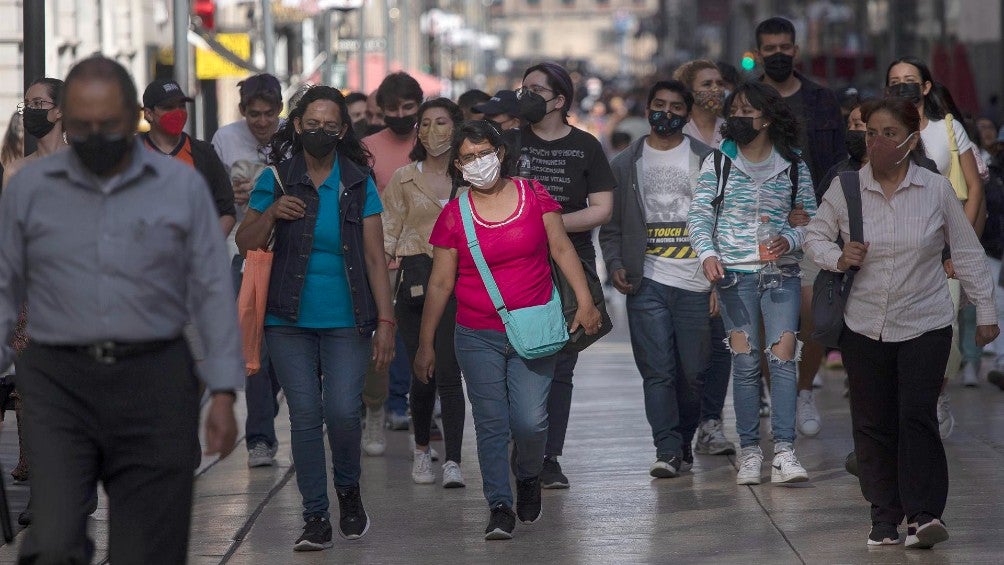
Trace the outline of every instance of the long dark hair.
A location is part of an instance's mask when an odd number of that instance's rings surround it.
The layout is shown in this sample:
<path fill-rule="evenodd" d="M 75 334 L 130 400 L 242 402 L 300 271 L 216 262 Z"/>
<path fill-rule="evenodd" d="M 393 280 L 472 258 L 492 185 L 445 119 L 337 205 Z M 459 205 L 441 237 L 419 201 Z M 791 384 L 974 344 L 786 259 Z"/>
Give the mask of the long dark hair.
<path fill-rule="evenodd" d="M 801 158 L 796 150 L 799 146 L 800 124 L 788 105 L 774 88 L 764 83 L 757 81 L 748 81 L 736 86 L 736 90 L 727 97 L 724 104 L 724 116 L 730 116 L 733 103 L 742 95 L 752 107 L 762 112 L 765 120 L 769 121 L 768 136 L 775 149 L 787 160 L 792 163 L 797 163 Z M 724 127 L 723 136 L 728 137 L 728 130 Z"/>
<path fill-rule="evenodd" d="M 929 68 L 921 59 L 911 56 L 905 56 L 895 60 L 887 67 L 886 78 L 886 86 L 889 87 L 889 74 L 894 66 L 898 64 L 908 64 L 915 67 L 920 75 L 922 88 L 924 82 L 930 82 L 932 86 L 926 95 L 923 95 L 924 107 L 924 114 L 930 120 L 939 120 L 944 119 L 947 113 L 951 113 L 958 119 L 962 119 L 948 90 L 945 86 L 935 81 Z"/>
<path fill-rule="evenodd" d="M 917 165 L 924 166 L 922 161 L 927 161 L 922 139 L 920 137 L 920 126 L 921 118 L 917 107 L 911 100 L 900 97 L 891 97 L 880 99 L 873 99 L 862 103 L 860 108 L 863 121 L 867 122 L 874 113 L 880 111 L 888 112 L 895 119 L 907 128 L 909 132 L 917 135 L 918 143 L 911 152 L 911 158 Z"/>
<path fill-rule="evenodd" d="M 501 161 L 501 169 L 503 176 L 507 176 L 507 172 L 515 170 L 518 155 L 506 142 L 495 124 L 487 120 L 471 120 L 462 123 L 459 127 L 455 127 L 451 149 L 451 164 L 449 171 L 455 186 L 468 184 L 463 178 L 462 171 L 455 164 L 459 157 L 459 149 L 465 140 L 474 143 L 488 142 L 494 149 L 505 148 L 505 154 Z"/>
<path fill-rule="evenodd" d="M 446 110 L 453 122 L 454 132 L 458 125 L 463 122 L 463 114 L 459 106 L 450 99 L 442 97 L 427 100 L 421 104 L 417 113 L 417 121 L 420 126 L 425 112 L 433 108 L 442 108 Z M 423 161 L 428 157 L 427 152 L 424 146 L 416 137 L 415 145 L 409 155 L 409 159 L 416 162 Z"/>
<path fill-rule="evenodd" d="M 351 125 L 345 99 L 339 90 L 328 86 L 313 86 L 306 91 L 290 112 L 287 118 L 269 143 L 269 160 L 271 164 L 276 165 L 290 156 L 303 151 L 301 140 L 294 130 L 294 118 L 302 119 L 308 106 L 313 102 L 320 100 L 327 100 L 335 103 L 338 107 L 345 131 L 344 135 L 339 142 L 336 150 L 339 155 L 363 167 L 369 167 L 372 159 L 371 154 L 362 146 Z"/>

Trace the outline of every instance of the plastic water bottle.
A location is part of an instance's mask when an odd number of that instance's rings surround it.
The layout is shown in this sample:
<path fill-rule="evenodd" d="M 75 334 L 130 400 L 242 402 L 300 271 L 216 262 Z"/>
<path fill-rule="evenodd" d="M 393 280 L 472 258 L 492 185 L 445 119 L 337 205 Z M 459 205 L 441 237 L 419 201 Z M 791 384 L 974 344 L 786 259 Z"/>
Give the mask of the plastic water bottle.
<path fill-rule="evenodd" d="M 778 231 L 774 226 L 770 224 L 768 216 L 765 215 L 760 217 L 760 223 L 757 229 L 757 236 L 759 255 L 760 261 L 765 261 L 768 263 L 760 270 L 760 285 L 762 289 L 771 289 L 780 287 L 782 280 L 782 273 L 776 263 L 777 255 L 769 251 L 768 244 L 778 236 Z"/>

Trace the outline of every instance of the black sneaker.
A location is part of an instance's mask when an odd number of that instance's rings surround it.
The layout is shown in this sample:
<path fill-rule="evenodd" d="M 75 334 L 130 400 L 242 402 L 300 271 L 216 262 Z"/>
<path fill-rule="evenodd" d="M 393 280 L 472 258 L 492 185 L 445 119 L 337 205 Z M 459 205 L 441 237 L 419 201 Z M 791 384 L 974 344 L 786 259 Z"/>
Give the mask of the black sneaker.
<path fill-rule="evenodd" d="M 525 524 L 531 524 L 537 521 L 542 516 L 541 501 L 541 482 L 539 477 L 525 479 L 517 479 L 516 513 L 520 521 Z"/>
<path fill-rule="evenodd" d="M 659 455 L 653 464 L 650 469 L 650 476 L 657 478 L 674 478 L 678 476 L 682 465 L 682 461 L 680 457 L 675 455 Z"/>
<path fill-rule="evenodd" d="M 691 470 L 693 466 L 694 461 L 693 450 L 691 444 L 684 444 L 682 447 L 682 461 L 680 469 L 681 472 L 686 472 Z"/>
<path fill-rule="evenodd" d="M 560 465 L 556 458 L 550 457 L 545 457 L 543 463 L 541 472 L 539 476 L 542 488 L 547 489 L 565 489 L 569 488 L 569 483 L 568 479 L 563 473 Z"/>
<path fill-rule="evenodd" d="M 317 551 L 329 548 L 333 546 L 332 539 L 332 528 L 328 519 L 321 515 L 314 515 L 307 518 L 302 534 L 297 540 L 294 545 L 294 551 Z"/>
<path fill-rule="evenodd" d="M 987 376 L 988 381 L 993 384 L 1004 390 L 1004 371 L 994 369 L 990 371 Z"/>
<path fill-rule="evenodd" d="M 499 503 L 490 509 L 490 515 L 489 522 L 485 530 L 485 540 L 505 540 L 512 539 L 512 533 L 515 527 L 515 523 L 516 517 L 511 508 L 503 503 Z"/>
<path fill-rule="evenodd" d="M 873 522 L 871 530 L 867 540 L 867 546 L 873 546 L 897 545 L 902 543 L 896 524 L 881 522 Z"/>
<path fill-rule="evenodd" d="M 929 515 L 922 513 L 915 522 L 908 524 L 908 533 L 905 543 L 905 548 L 922 549 L 930 549 L 935 545 L 949 539 L 949 535 L 945 525 L 941 520 Z"/>
<path fill-rule="evenodd" d="M 349 540 L 359 539 L 367 533 L 370 523 L 362 504 L 359 486 L 335 490 L 339 501 L 340 519 L 339 527 L 342 537 Z"/>
<path fill-rule="evenodd" d="M 856 456 L 856 452 L 852 451 L 846 456 L 845 461 L 845 470 L 850 474 L 857 477 L 858 475 L 858 464 Z"/>

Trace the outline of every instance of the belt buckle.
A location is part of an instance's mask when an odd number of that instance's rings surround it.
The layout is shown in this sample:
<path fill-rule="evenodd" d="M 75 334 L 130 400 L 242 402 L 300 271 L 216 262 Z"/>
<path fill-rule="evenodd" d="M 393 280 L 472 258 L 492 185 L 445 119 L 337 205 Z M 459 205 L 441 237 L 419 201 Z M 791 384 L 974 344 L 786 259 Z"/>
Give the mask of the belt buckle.
<path fill-rule="evenodd" d="M 110 341 L 96 343 L 88 346 L 87 352 L 97 362 L 108 365 L 118 362 L 115 356 L 111 354 L 115 347 L 115 343 Z"/>

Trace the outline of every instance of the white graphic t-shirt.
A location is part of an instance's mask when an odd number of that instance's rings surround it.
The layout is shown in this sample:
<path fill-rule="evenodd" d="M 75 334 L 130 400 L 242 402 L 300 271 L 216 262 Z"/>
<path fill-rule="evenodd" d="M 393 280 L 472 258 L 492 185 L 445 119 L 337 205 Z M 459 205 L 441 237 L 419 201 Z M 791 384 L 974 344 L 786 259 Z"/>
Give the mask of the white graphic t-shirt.
<path fill-rule="evenodd" d="M 693 195 L 693 188 L 689 171 L 691 152 L 689 139 L 685 138 L 679 146 L 667 151 L 655 150 L 645 142 L 643 149 L 640 185 L 644 207 L 648 239 L 643 273 L 645 277 L 665 285 L 697 292 L 707 291 L 710 286 L 700 269 L 700 264 L 697 255 L 691 246 L 687 226 L 687 216 Z"/>

